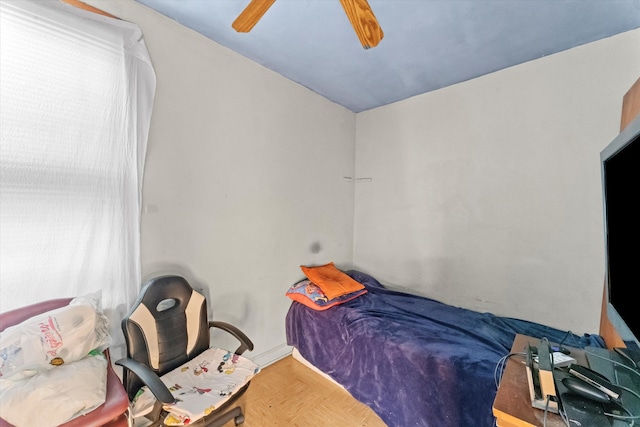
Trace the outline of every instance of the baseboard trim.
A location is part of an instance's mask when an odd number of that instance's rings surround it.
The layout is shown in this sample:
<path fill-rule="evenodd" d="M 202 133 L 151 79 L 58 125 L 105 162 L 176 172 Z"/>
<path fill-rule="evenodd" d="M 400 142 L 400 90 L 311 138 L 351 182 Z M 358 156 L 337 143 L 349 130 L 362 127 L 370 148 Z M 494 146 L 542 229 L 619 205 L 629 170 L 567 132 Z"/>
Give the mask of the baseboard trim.
<path fill-rule="evenodd" d="M 292 350 L 292 347 L 285 344 L 281 344 L 254 357 L 247 355 L 252 361 L 262 368 L 274 363 L 291 354 Z"/>

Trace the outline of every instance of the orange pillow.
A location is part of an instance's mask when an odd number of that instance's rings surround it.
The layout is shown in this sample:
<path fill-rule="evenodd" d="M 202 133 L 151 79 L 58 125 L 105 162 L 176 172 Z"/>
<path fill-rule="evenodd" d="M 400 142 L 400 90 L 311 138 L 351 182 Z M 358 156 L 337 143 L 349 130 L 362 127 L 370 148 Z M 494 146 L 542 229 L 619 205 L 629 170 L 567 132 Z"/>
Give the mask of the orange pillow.
<path fill-rule="evenodd" d="M 341 271 L 332 262 L 325 265 L 313 267 L 299 266 L 308 279 L 321 289 L 328 299 L 332 299 L 366 288 L 362 284 L 356 281 L 346 274 Z"/>

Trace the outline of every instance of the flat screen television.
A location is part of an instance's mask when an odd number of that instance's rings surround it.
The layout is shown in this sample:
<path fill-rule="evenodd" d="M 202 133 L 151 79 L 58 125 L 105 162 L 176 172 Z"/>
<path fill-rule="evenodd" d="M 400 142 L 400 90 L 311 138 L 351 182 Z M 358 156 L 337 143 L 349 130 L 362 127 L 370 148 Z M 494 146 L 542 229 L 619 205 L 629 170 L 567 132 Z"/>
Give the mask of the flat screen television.
<path fill-rule="evenodd" d="M 607 316 L 628 348 L 640 349 L 640 299 L 638 295 L 640 290 L 640 207 L 640 143 L 640 116 L 638 116 L 600 153 L 604 214 L 605 248 L 605 289 L 607 293 Z"/>

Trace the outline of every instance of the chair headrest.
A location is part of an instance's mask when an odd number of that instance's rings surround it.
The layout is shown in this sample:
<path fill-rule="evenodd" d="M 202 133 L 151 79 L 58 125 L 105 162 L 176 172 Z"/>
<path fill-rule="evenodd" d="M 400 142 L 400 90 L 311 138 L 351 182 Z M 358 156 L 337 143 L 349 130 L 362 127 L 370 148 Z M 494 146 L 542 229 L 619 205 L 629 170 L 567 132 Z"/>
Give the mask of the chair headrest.
<path fill-rule="evenodd" d="M 171 276 L 163 276 L 152 279 L 144 286 L 139 295 L 138 300 L 134 306 L 141 304 L 145 305 L 155 317 L 161 317 L 166 310 L 175 306 L 180 311 L 184 311 L 189 302 L 196 291 L 191 286 L 183 277 L 169 275 Z"/>

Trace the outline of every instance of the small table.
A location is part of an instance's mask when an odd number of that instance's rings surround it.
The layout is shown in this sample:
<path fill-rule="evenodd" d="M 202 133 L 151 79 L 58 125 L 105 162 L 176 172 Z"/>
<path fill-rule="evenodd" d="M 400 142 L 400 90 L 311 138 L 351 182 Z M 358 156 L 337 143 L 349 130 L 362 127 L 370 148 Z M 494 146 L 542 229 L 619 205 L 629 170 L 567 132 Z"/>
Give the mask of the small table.
<path fill-rule="evenodd" d="M 545 414 L 543 410 L 532 407 L 527 378 L 525 357 L 516 355 L 509 358 L 503 373 L 492 409 L 498 427 L 538 427 L 543 426 Z M 538 346 L 540 339 L 518 334 L 515 339 L 511 350 L 512 354 L 525 352 L 527 345 Z M 561 417 L 548 411 L 546 418 L 546 427 L 567 427 Z M 577 360 L 578 364 L 587 366 L 586 358 L 583 350 L 567 347 L 571 352 L 570 356 Z"/>

